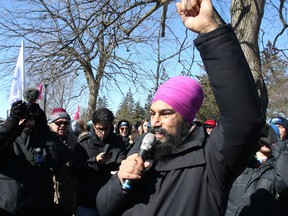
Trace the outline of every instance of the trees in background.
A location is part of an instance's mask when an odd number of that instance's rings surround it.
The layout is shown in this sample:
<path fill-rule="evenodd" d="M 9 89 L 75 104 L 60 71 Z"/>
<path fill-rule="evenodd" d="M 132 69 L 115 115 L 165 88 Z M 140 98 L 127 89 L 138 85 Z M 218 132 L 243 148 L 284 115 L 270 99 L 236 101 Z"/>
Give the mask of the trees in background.
<path fill-rule="evenodd" d="M 207 74 L 202 74 L 204 75 L 198 76 L 198 78 L 204 91 L 204 100 L 202 105 L 199 111 L 196 116 L 197 120 L 198 120 L 201 122 L 203 122 L 208 119 L 215 119 L 215 120 L 219 119 L 219 110 L 214 97 Z"/>
<path fill-rule="evenodd" d="M 123 87 L 128 86 L 137 89 L 136 93 L 145 96 L 151 96 L 161 83 L 171 76 L 182 74 L 195 77 L 195 63 L 198 64 L 199 59 L 192 44 L 192 34 L 183 28 L 171 0 L 130 1 L 126 0 L 117 1 L 65 0 L 56 1 L 46 0 L 25 0 L 19 1 L 13 0 L 0 3 L 0 47 L 1 53 L 7 53 L 18 44 L 14 42 L 22 39 L 26 41 L 26 70 L 32 82 L 38 84 L 45 78 L 50 80 L 49 89 L 58 89 L 61 93 L 61 86 L 69 85 L 63 81 L 66 76 L 74 78 L 83 82 L 74 86 L 76 97 L 84 97 L 87 102 L 87 118 L 90 118 L 96 108 L 99 95 L 104 95 L 107 91 L 111 96 L 122 97 L 126 92 Z M 266 38 L 267 34 L 272 38 L 271 46 L 280 53 L 283 61 L 287 62 L 287 44 L 280 41 L 287 41 L 287 24 L 286 20 L 287 4 L 286 0 L 261 0 L 257 1 L 247 0 L 212 1 L 215 5 L 217 19 L 221 24 L 230 23 L 235 30 L 258 87 L 262 102 L 264 112 L 268 105 L 267 88 L 270 92 L 273 88 L 265 85 L 264 80 L 268 83 L 271 76 L 264 77 L 264 67 L 261 63 L 265 61 L 260 58 L 260 44 L 262 49 L 269 48 Z M 0 63 L 5 69 L 2 74 L 10 74 L 16 62 L 8 58 L 1 59 Z M 201 112 L 199 118 L 206 112 L 204 108 L 209 108 L 208 98 Z M 56 100 L 57 90 L 48 93 L 52 96 L 51 100 Z M 275 99 L 270 97 L 269 111 L 273 109 L 271 103 L 275 104 Z M 67 105 L 62 99 L 60 95 L 56 103 Z M 205 77 L 199 76 L 200 81 L 207 87 Z M 121 94 L 115 95 L 111 88 L 118 89 Z M 74 96 L 62 92 L 62 96 L 73 98 Z M 278 88 L 278 95 L 282 97 L 284 93 Z M 261 26 L 264 13 L 265 23 Z M 64 88 L 71 92 L 71 87 Z M 270 26 L 277 26 L 272 30 Z M 210 113 L 211 117 L 217 113 Z M 227 9 L 230 4 L 230 13 Z M 149 107 L 145 104 L 145 110 Z M 278 67 L 275 63 L 274 67 Z M 215 110 L 212 106 L 211 110 Z"/>
<path fill-rule="evenodd" d="M 15 39 L 22 39 L 26 41 L 26 63 L 27 73 L 35 83 L 47 78 L 52 83 L 64 76 L 73 74 L 78 75 L 85 79 L 88 90 L 88 116 L 91 116 L 96 107 L 97 97 L 101 89 L 115 86 L 119 89 L 128 82 L 136 86 L 146 88 L 146 80 L 153 80 L 155 72 L 145 68 L 145 64 L 140 65 L 143 60 L 143 49 L 135 48 L 140 45 L 152 48 L 159 35 L 158 28 L 162 29 L 161 35 L 165 35 L 165 25 L 167 6 L 172 0 L 131 1 L 127 0 L 120 1 L 112 0 L 97 1 L 85 0 L 78 1 L 72 0 L 51 1 L 47 0 L 28 0 L 16 1 L 12 3 L 1 3 L 0 29 L 3 33 L 0 45 L 2 51 L 15 47 Z M 14 39 L 13 43 L 6 43 Z"/>
<path fill-rule="evenodd" d="M 288 64 L 287 60 L 282 54 L 281 50 L 276 49 L 271 42 L 268 42 L 267 46 L 261 53 L 262 66 L 263 74 L 264 79 L 267 85 L 269 99 L 269 103 L 267 111 L 267 117 L 271 118 L 275 116 L 281 115 L 287 117 L 288 115 L 288 111 L 287 107 L 288 101 Z"/>
<path fill-rule="evenodd" d="M 133 125 L 134 124 L 138 121 L 140 121 L 145 118 L 148 114 L 150 110 L 146 110 L 141 104 L 139 101 L 137 101 L 135 102 L 133 95 L 130 89 L 129 90 L 126 95 L 120 103 L 118 110 L 117 110 L 115 115 L 116 119 L 116 121 L 118 121 L 122 119 L 126 119 L 130 121 Z"/>

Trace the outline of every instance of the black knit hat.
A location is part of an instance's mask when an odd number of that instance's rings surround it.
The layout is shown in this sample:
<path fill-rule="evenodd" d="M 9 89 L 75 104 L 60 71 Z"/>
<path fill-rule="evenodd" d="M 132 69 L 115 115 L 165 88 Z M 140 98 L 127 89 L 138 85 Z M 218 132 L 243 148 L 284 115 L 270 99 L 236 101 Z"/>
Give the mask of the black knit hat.
<path fill-rule="evenodd" d="M 277 134 L 275 132 L 271 126 L 272 125 L 265 124 L 262 129 L 261 134 L 260 140 L 267 144 L 271 145 L 272 144 L 278 142 Z"/>

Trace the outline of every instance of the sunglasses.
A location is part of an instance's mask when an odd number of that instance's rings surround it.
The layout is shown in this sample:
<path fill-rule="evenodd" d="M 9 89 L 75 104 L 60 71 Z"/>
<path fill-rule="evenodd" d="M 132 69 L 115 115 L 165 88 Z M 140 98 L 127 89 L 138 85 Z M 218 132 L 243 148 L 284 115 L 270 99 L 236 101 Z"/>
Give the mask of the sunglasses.
<path fill-rule="evenodd" d="M 58 125 L 56 126 L 61 126 L 62 125 L 66 126 L 70 125 L 70 122 L 68 121 L 57 121 L 59 122 L 54 122 L 54 124 Z"/>
<path fill-rule="evenodd" d="M 210 126 L 205 126 L 206 129 L 212 129 L 214 127 Z"/>
<path fill-rule="evenodd" d="M 120 129 L 121 131 L 128 130 L 128 127 L 121 127 Z"/>

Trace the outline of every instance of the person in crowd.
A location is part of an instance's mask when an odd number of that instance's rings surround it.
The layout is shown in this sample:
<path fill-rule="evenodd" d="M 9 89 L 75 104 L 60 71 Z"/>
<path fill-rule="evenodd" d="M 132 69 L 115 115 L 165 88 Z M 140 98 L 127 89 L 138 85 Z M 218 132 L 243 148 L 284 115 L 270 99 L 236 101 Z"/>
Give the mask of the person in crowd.
<path fill-rule="evenodd" d="M 152 143 L 154 146 L 147 156 L 148 160 L 144 161 L 138 152 L 142 142 L 136 143 L 129 153 L 127 159 L 123 160 L 118 172 L 99 190 L 96 200 L 97 207 L 101 215 L 144 215 L 171 216 L 177 215 L 186 216 L 190 215 L 205 216 L 209 215 L 218 216 L 225 213 L 229 190 L 237 176 L 243 171 L 253 156 L 264 121 L 259 96 L 250 69 L 235 35 L 230 25 L 218 26 L 213 16 L 213 8 L 211 0 L 183 0 L 176 5 L 179 14 L 185 26 L 189 29 L 200 34 L 194 42 L 200 53 L 214 93 L 220 113 L 220 118 L 206 145 L 203 127 L 197 127 L 193 121 L 203 102 L 204 93 L 199 83 L 190 77 L 176 76 L 163 83 L 156 92 L 152 101 L 150 109 L 150 122 L 156 141 Z M 133 183 L 127 187 L 127 179 Z"/>
<path fill-rule="evenodd" d="M 79 133 L 80 133 L 79 120 L 75 119 L 73 120 L 71 120 L 69 129 L 74 135 L 78 137 Z"/>
<path fill-rule="evenodd" d="M 54 177 L 54 182 L 55 192 L 54 199 L 55 203 L 59 206 L 59 211 L 61 211 L 62 216 L 71 216 L 74 214 L 76 206 L 76 183 L 74 177 L 72 176 L 70 163 L 68 162 L 58 169 L 53 169 Z M 59 137 L 63 144 L 69 148 L 73 151 L 75 145 L 77 140 L 77 136 L 69 129 L 71 121 L 70 115 L 66 111 L 66 110 L 60 107 L 52 108 L 52 112 L 48 120 L 48 123 L 52 131 Z"/>
<path fill-rule="evenodd" d="M 54 108 L 53 107 L 52 112 L 48 120 L 48 123 L 53 132 L 55 132 L 62 142 L 70 148 L 73 149 L 77 140 L 77 138 L 71 131 L 70 133 L 69 127 L 71 123 L 71 119 L 69 114 L 67 113 L 65 109 L 60 107 L 61 108 Z"/>
<path fill-rule="evenodd" d="M 275 215 L 280 216 L 288 215 L 288 171 L 286 167 L 288 160 L 288 148 L 284 141 L 278 141 L 277 136 L 271 126 L 265 125 L 263 129 L 262 137 L 260 138 L 258 150 L 250 164 L 234 182 L 230 191 L 227 208 L 225 216 L 234 216 L 238 215 L 253 216 L 257 215 L 266 216 Z"/>
<path fill-rule="evenodd" d="M 138 123 L 136 122 L 133 126 L 132 124 L 131 136 L 131 140 L 133 140 L 133 145 L 134 145 L 136 140 L 137 140 L 140 135 L 136 126 L 137 126 Z"/>
<path fill-rule="evenodd" d="M 134 141 L 132 137 L 132 125 L 130 121 L 123 119 L 119 121 L 118 121 L 117 125 L 116 123 L 115 131 L 118 136 L 120 136 L 123 141 L 127 152 L 133 147 L 134 143 Z"/>
<path fill-rule="evenodd" d="M 89 133 L 89 128 L 85 121 L 84 121 L 80 119 L 78 121 L 79 128 L 79 132 L 78 137 L 81 137 Z"/>
<path fill-rule="evenodd" d="M 135 124 L 135 128 L 137 128 L 137 136 L 134 135 L 133 138 L 135 144 L 139 139 L 143 138 L 144 135 L 150 131 L 150 125 L 149 118 L 146 118 L 142 120 L 137 126 Z"/>
<path fill-rule="evenodd" d="M 93 125 L 92 119 L 91 121 L 90 119 L 87 123 L 88 128 L 88 132 L 89 131 L 92 129 Z M 114 126 L 113 129 L 114 131 Z"/>
<path fill-rule="evenodd" d="M 288 143 L 288 138 L 287 134 L 288 128 L 288 120 L 286 118 L 282 117 L 279 116 L 279 117 L 272 118 L 270 121 L 270 124 L 273 129 L 277 135 L 278 139 L 281 140 L 286 140 L 286 143 Z"/>
<path fill-rule="evenodd" d="M 101 108 L 93 112 L 92 124 L 90 132 L 80 137 L 75 147 L 74 155 L 72 159 L 72 170 L 77 180 L 77 216 L 98 216 L 99 214 L 96 208 L 95 198 L 97 193 L 102 186 L 108 181 L 111 176 L 111 172 L 117 171 L 122 160 L 126 158 L 126 153 L 122 139 L 113 132 L 113 127 L 114 115 L 109 109 Z"/>
<path fill-rule="evenodd" d="M 203 124 L 205 131 L 205 133 L 208 135 L 206 136 L 210 136 L 210 135 L 212 131 L 216 126 L 216 121 L 212 119 L 207 119 L 209 120 L 206 120 Z"/>
<path fill-rule="evenodd" d="M 139 134 L 142 135 L 148 132 L 149 130 L 149 120 L 150 119 L 146 118 L 142 120 L 141 123 L 141 124 L 138 128 Z"/>
<path fill-rule="evenodd" d="M 139 135 L 140 133 L 141 132 L 137 129 L 141 126 L 142 121 L 138 121 L 134 124 L 134 127 L 137 131 Z"/>
<path fill-rule="evenodd" d="M 54 208 L 53 197 L 54 192 L 53 185 L 52 173 L 51 169 L 57 169 L 67 162 L 72 156 L 71 152 L 48 127 L 45 113 L 37 103 L 18 101 L 13 103 L 10 111 L 10 115 L 3 124 L 0 125 L 0 195 L 0 216 L 36 216 L 41 215 L 46 216 L 57 215 Z"/>

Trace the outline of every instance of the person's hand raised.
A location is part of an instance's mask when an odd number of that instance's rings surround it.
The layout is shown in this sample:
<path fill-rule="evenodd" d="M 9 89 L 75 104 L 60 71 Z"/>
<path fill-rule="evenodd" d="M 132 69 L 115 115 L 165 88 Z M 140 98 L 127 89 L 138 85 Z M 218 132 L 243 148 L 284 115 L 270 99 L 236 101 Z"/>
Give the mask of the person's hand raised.
<path fill-rule="evenodd" d="M 20 119 L 25 119 L 27 114 L 27 104 L 21 100 L 14 102 L 11 107 L 10 112 L 10 118 L 16 122 L 19 122 Z"/>
<path fill-rule="evenodd" d="M 213 7 L 211 1 L 212 0 L 181 0 L 181 2 L 176 2 L 177 11 L 182 20 L 182 21 L 186 28 L 187 28 L 194 32 L 199 33 L 206 33 L 215 29 L 219 26 L 218 25 L 213 16 Z"/>

